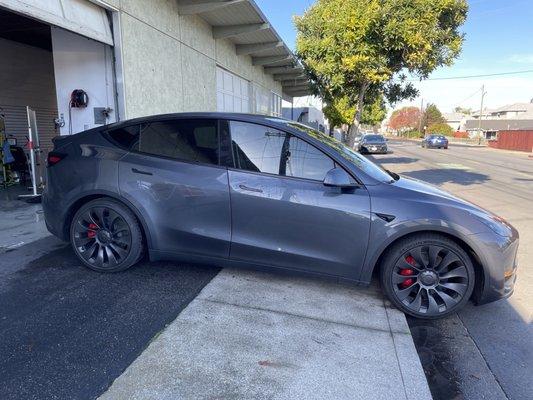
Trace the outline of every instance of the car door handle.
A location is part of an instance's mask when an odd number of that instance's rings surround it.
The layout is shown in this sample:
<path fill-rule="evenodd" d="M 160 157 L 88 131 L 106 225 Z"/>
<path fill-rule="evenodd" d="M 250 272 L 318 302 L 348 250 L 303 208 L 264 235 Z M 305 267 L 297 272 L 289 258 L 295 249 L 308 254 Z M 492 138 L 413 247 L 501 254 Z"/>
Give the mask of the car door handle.
<path fill-rule="evenodd" d="M 136 168 L 132 168 L 132 172 L 138 174 L 146 175 L 150 175 L 150 176 L 154 174 L 152 172 L 144 171 L 140 170 Z"/>
<path fill-rule="evenodd" d="M 264 192 L 260 189 L 249 187 L 243 184 L 239 184 L 239 188 L 245 191 L 248 191 L 257 193 L 261 193 Z"/>

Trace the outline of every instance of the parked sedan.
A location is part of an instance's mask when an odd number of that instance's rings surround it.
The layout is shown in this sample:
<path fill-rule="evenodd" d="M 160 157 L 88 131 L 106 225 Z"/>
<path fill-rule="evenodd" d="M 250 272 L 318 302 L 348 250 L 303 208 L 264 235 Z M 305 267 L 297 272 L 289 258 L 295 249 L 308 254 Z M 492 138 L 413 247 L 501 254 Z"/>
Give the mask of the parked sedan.
<path fill-rule="evenodd" d="M 165 259 L 230 266 L 246 266 L 296 271 L 339 278 L 368 286 L 375 271 L 379 273 L 384 292 L 398 308 L 416 317 L 435 318 L 447 315 L 461 308 L 471 297 L 479 304 L 510 296 L 516 276 L 517 231 L 501 218 L 429 185 L 388 172 L 339 142 L 308 127 L 282 119 L 254 115 L 215 113 L 192 113 L 155 116 L 121 122 L 54 139 L 54 148 L 47 159 L 47 183 L 43 196 L 45 219 L 49 231 L 72 244 L 73 251 L 87 267 L 99 272 L 117 272 L 133 266 L 146 254 L 151 261 Z"/>
<path fill-rule="evenodd" d="M 359 142 L 359 152 L 368 154 L 373 153 L 379 153 L 386 154 L 388 151 L 388 147 L 385 139 L 382 135 L 372 134 L 368 134 L 363 136 Z"/>
<path fill-rule="evenodd" d="M 425 148 L 441 148 L 448 149 L 448 140 L 445 136 L 441 135 L 436 135 L 432 134 L 425 137 L 420 145 Z"/>

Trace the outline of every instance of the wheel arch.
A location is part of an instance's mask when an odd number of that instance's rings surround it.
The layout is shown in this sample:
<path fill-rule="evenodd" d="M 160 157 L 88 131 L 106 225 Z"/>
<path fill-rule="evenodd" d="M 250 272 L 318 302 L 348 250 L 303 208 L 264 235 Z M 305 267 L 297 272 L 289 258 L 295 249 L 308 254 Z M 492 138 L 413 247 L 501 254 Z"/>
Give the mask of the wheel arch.
<path fill-rule="evenodd" d="M 100 199 L 111 199 L 120 203 L 129 209 L 135 216 L 140 224 L 143 237 L 149 249 L 151 249 L 152 239 L 147 224 L 139 210 L 129 201 L 115 194 L 106 192 L 93 192 L 95 193 L 86 194 L 78 198 L 70 205 L 65 214 L 62 230 L 63 239 L 70 240 L 70 228 L 72 220 L 76 212 L 85 204 L 93 200 Z"/>
<path fill-rule="evenodd" d="M 484 286 L 485 274 L 482 262 L 479 255 L 469 243 L 462 238 L 458 236 L 445 231 L 428 229 L 424 229 L 405 233 L 395 237 L 387 243 L 377 256 L 371 262 L 371 271 L 368 278 L 380 273 L 382 268 L 381 264 L 384 257 L 388 251 L 393 246 L 399 241 L 412 236 L 429 233 L 437 234 L 448 238 L 453 241 L 463 249 L 469 256 L 473 264 L 475 275 L 475 284 L 472 296 L 473 300 L 477 302 L 481 295 Z"/>

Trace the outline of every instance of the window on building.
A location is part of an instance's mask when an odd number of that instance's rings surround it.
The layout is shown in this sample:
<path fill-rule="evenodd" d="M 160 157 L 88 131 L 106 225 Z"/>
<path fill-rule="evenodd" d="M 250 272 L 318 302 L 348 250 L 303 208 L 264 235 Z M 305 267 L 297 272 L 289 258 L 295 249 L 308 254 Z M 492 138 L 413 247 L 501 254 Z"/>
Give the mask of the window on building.
<path fill-rule="evenodd" d="M 128 148 L 134 151 L 181 160 L 213 164 L 219 164 L 219 152 L 217 126 L 217 120 L 170 120 L 166 121 L 159 121 L 142 124 L 140 128 L 140 133 L 135 136 L 135 141 L 124 132 L 112 131 L 111 137 L 120 139 L 124 145 L 130 144 Z"/>
<path fill-rule="evenodd" d="M 282 97 L 277 94 L 273 92 L 271 94 L 271 114 L 272 116 L 281 117 L 282 115 Z"/>
<path fill-rule="evenodd" d="M 241 112 L 246 113 L 250 112 L 250 83 L 246 80 L 222 68 L 217 67 L 217 110 L 223 112 Z"/>
<path fill-rule="evenodd" d="M 304 141 L 290 134 L 261 125 L 232 121 L 230 125 L 232 141 L 232 150 L 236 168 L 244 170 L 323 181 L 327 171 L 335 167 L 333 160 L 327 156 L 321 151 Z"/>

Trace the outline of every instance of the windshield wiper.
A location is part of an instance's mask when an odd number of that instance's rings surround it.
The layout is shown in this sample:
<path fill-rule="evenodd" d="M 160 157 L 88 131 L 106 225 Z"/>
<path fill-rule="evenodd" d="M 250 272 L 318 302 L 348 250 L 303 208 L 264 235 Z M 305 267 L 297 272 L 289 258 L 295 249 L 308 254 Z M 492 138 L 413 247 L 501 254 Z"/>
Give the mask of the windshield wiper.
<path fill-rule="evenodd" d="M 387 169 L 385 169 L 385 172 L 390 175 L 393 179 L 388 183 L 393 183 L 394 181 L 398 181 L 400 178 L 401 177 L 397 174 Z"/>

